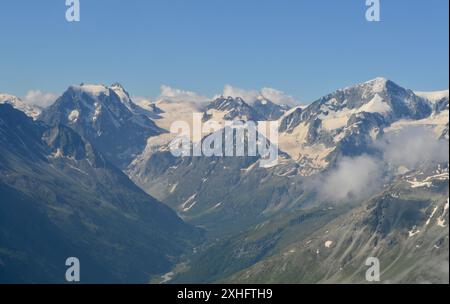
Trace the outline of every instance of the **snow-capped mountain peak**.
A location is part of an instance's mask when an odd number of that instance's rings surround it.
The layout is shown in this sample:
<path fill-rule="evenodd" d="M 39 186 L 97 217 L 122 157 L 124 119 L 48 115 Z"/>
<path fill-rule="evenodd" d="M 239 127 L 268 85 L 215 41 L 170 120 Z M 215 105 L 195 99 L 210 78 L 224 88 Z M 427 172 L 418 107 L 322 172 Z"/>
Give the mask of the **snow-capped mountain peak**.
<path fill-rule="evenodd" d="M 165 132 L 157 126 L 144 109 L 134 104 L 123 87 L 117 84 L 107 87 L 103 85 L 82 84 L 78 86 L 72 86 L 51 106 L 44 110 L 40 118 L 51 125 L 64 124 L 74 129 L 84 137 L 91 141 L 99 150 L 109 157 L 111 161 L 120 167 L 126 165 L 145 145 L 148 137 Z"/>
<path fill-rule="evenodd" d="M 364 83 L 363 85 L 369 86 L 371 87 L 373 92 L 377 93 L 381 92 L 386 89 L 387 83 L 391 81 L 383 77 L 378 77 L 376 78 L 371 80 Z"/>
<path fill-rule="evenodd" d="M 120 83 L 115 83 L 110 86 L 110 89 L 120 97 L 122 101 L 130 101 L 130 96 L 129 94 Z"/>
<path fill-rule="evenodd" d="M 72 86 L 69 88 L 80 95 L 84 93 L 89 95 L 93 98 L 97 98 L 102 95 L 109 96 L 109 89 L 105 85 L 97 84 L 89 84 L 81 83 L 81 84 L 77 86 L 77 85 Z"/>
<path fill-rule="evenodd" d="M 113 83 L 110 87 L 114 89 L 125 91 L 124 87 L 118 82 L 114 82 L 116 83 Z"/>
<path fill-rule="evenodd" d="M 289 154 L 294 159 L 301 155 L 310 159 L 320 159 L 322 167 L 328 163 L 323 160 L 329 160 L 339 155 L 352 156 L 356 153 L 371 153 L 371 143 L 381 136 L 385 128 L 399 121 L 422 121 L 430 116 L 433 112 L 438 114 L 445 109 L 445 104 L 439 107 L 432 107 L 427 100 L 414 94 L 411 90 L 406 89 L 385 78 L 380 77 L 375 79 L 336 91 L 321 98 L 304 108 L 295 108 L 284 115 L 280 120 L 280 148 Z"/>
<path fill-rule="evenodd" d="M 305 117 L 313 116 L 319 113 L 329 118 L 331 114 L 339 113 L 339 115 L 347 111 L 349 115 L 361 112 L 379 113 L 389 121 L 392 121 L 401 118 L 420 119 L 426 117 L 431 114 L 431 108 L 427 101 L 420 97 L 415 95 L 413 91 L 403 88 L 395 83 L 382 77 L 378 78 L 340 90 L 334 92 L 321 98 L 306 109 Z"/>
<path fill-rule="evenodd" d="M 138 107 L 131 99 L 129 94 L 120 83 L 114 83 L 110 88 L 119 98 L 122 103 L 130 110 L 134 112 L 137 112 Z"/>
<path fill-rule="evenodd" d="M 290 110 L 290 106 L 282 104 L 278 104 L 273 102 L 265 97 L 261 95 L 253 102 L 252 106 L 254 109 L 268 120 L 277 120 L 281 117 L 289 110 Z"/>
<path fill-rule="evenodd" d="M 235 107 L 244 106 L 248 106 L 241 97 L 238 97 L 234 98 L 230 96 L 226 97 L 222 96 L 212 102 L 208 107 L 208 108 L 212 109 L 212 108 L 223 111 L 226 110 L 231 110 L 235 108 Z"/>
<path fill-rule="evenodd" d="M 72 94 L 77 97 L 73 100 L 76 102 L 80 102 L 80 101 L 90 108 L 94 107 L 100 109 L 102 104 L 106 101 L 112 106 L 115 103 L 117 108 L 119 103 L 126 107 L 132 113 L 141 115 L 145 115 L 152 119 L 157 117 L 157 114 L 148 109 L 145 109 L 134 102 L 130 95 L 120 83 L 115 83 L 108 87 L 102 84 L 87 84 L 83 83 L 79 85 L 70 86 L 67 92 L 73 93 Z"/>
<path fill-rule="evenodd" d="M 41 109 L 37 107 L 27 104 L 17 97 L 9 94 L 1 94 L 0 92 L 0 104 L 9 104 L 14 107 L 14 108 L 23 112 L 28 116 L 34 119 L 35 119 L 40 115 L 41 111 Z"/>
<path fill-rule="evenodd" d="M 206 107 L 206 115 L 211 115 L 213 111 L 220 112 L 219 116 L 223 116 L 223 119 L 228 120 L 237 120 L 235 119 L 244 120 L 260 121 L 269 120 L 278 120 L 289 108 L 288 106 L 276 104 L 261 95 L 261 96 L 251 103 L 247 103 L 242 97 L 227 97 L 221 96 L 217 98 L 208 105 Z"/>
<path fill-rule="evenodd" d="M 258 121 L 265 120 L 254 108 L 247 103 L 240 97 L 235 98 L 230 96 L 228 97 L 221 96 L 216 99 L 206 106 L 204 114 L 206 121 L 212 118 L 216 120 L 245 120 Z"/>

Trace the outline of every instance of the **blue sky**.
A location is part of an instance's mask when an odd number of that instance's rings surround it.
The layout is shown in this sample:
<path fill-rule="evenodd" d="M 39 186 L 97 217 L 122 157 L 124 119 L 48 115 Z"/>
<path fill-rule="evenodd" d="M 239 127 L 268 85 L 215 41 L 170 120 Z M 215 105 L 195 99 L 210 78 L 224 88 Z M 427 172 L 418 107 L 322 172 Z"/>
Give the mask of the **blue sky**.
<path fill-rule="evenodd" d="M 132 94 L 140 96 L 157 96 L 162 84 L 193 91 L 210 96 L 222 91 L 226 84 L 248 89 L 271 87 L 287 92 L 306 103 L 333 90 L 380 76 L 385 76 L 406 87 L 421 90 L 436 90 L 447 89 L 449 80 L 448 0 L 381 0 L 381 22 L 371 24 L 365 20 L 365 0 L 123 0 L 81 0 L 81 23 L 68 23 L 65 19 L 65 0 L 26 1 L 22 0 L 0 0 L 0 91 L 22 96 L 30 89 L 61 93 L 70 85 L 85 82 L 110 84 L 117 81 L 123 84 Z"/>

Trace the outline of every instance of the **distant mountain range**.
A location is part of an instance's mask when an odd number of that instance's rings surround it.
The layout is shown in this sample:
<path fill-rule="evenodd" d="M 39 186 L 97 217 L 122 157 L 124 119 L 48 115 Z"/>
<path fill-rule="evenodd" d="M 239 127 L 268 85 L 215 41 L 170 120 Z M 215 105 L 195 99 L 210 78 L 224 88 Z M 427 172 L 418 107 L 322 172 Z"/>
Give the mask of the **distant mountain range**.
<path fill-rule="evenodd" d="M 48 108 L 36 109 L 9 95 L 0 94 L 0 209 L 0 282 L 59 282 L 63 279 L 64 257 L 77 255 L 90 266 L 84 277 L 90 282 L 158 282 L 327 283 L 364 283 L 365 259 L 372 255 L 381 259 L 383 282 L 448 282 L 448 158 L 449 92 L 414 92 L 382 77 L 373 80 L 335 91 L 305 106 L 289 107 L 263 98 L 250 102 L 238 97 L 221 96 L 206 104 L 162 100 L 141 106 L 134 102 L 127 91 L 119 84 L 109 86 L 84 84 L 72 86 Z M 174 157 L 168 146 L 174 135 L 169 132 L 171 122 L 182 120 L 191 124 L 193 112 L 200 112 L 204 121 L 279 121 L 279 158 L 277 166 L 261 167 L 259 156 L 227 157 Z"/>

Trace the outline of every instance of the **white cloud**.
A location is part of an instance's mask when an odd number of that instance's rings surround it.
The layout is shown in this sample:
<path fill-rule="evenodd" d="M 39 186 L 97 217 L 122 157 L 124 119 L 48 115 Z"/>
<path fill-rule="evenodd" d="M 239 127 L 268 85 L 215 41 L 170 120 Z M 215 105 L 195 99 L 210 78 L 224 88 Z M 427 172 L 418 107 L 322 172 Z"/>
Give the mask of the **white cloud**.
<path fill-rule="evenodd" d="M 340 160 L 335 169 L 321 177 L 314 185 L 318 191 L 320 197 L 325 200 L 337 202 L 347 199 L 361 199 L 369 196 L 382 186 L 382 182 L 383 164 L 378 160 L 367 155 L 364 155 L 353 158 L 344 158 Z"/>
<path fill-rule="evenodd" d="M 133 102 L 140 106 L 145 107 L 151 104 L 152 103 L 152 99 L 149 97 L 136 96 L 132 96 L 131 98 Z"/>
<path fill-rule="evenodd" d="M 224 88 L 223 93 L 222 95 L 226 97 L 231 97 L 235 98 L 239 97 L 243 99 L 245 101 L 249 103 L 253 103 L 260 95 L 259 91 L 241 89 L 241 88 L 230 86 L 232 85 L 226 85 Z"/>
<path fill-rule="evenodd" d="M 290 106 L 297 105 L 298 101 L 293 97 L 289 95 L 282 91 L 275 89 L 266 87 L 261 90 L 261 95 L 267 99 L 277 104 L 292 105 Z"/>
<path fill-rule="evenodd" d="M 140 105 L 145 106 L 156 100 L 162 100 L 170 102 L 180 102 L 184 101 L 197 103 L 200 104 L 208 102 L 222 95 L 227 97 L 230 96 L 235 98 L 240 97 L 251 104 L 261 97 L 269 100 L 277 104 L 281 104 L 293 106 L 298 104 L 295 98 L 279 90 L 273 88 L 265 87 L 259 91 L 255 90 L 248 90 L 236 87 L 230 85 L 226 85 L 222 93 L 213 97 L 204 96 L 196 92 L 174 88 L 163 84 L 160 89 L 160 94 L 158 97 L 154 98 L 139 96 L 132 96 L 133 101 Z M 59 95 L 51 92 L 44 92 L 40 90 L 30 90 L 22 99 L 25 103 L 43 108 L 47 107 L 53 103 L 57 99 Z"/>
<path fill-rule="evenodd" d="M 240 97 L 245 101 L 251 104 L 261 97 L 269 100 L 276 104 L 295 105 L 299 103 L 291 96 L 282 91 L 273 88 L 265 87 L 259 91 L 255 90 L 248 90 L 236 87 L 230 85 L 226 85 L 222 95 L 226 97 L 230 96 L 235 98 Z"/>
<path fill-rule="evenodd" d="M 357 200 L 367 198 L 381 188 L 384 182 L 384 173 L 387 168 L 386 164 L 397 166 L 404 166 L 411 170 L 416 169 L 422 164 L 427 163 L 435 163 L 448 162 L 449 158 L 449 147 L 447 141 L 437 139 L 432 130 L 422 127 L 411 126 L 396 133 L 386 135 L 385 138 L 376 143 L 376 147 L 383 153 L 381 158 L 364 155 L 352 158 L 346 157 L 342 158 L 337 164 L 335 168 L 318 176 L 306 184 L 308 188 L 316 192 L 319 199 L 331 202 L 341 202 L 347 200 Z"/>
<path fill-rule="evenodd" d="M 222 95 L 226 97 L 230 96 L 235 98 L 240 97 L 250 104 L 256 101 L 257 99 L 262 97 L 271 101 L 277 104 L 281 104 L 293 106 L 294 105 L 299 105 L 295 98 L 279 90 L 266 87 L 259 91 L 255 90 L 249 90 L 243 89 L 229 85 L 226 85 L 222 93 L 212 97 L 205 96 L 193 91 L 183 90 L 165 85 L 160 86 L 160 94 L 158 97 L 154 98 L 138 96 L 133 96 L 131 100 L 142 106 L 146 106 L 152 102 L 158 100 L 163 100 L 167 102 L 192 102 L 200 105 L 209 102 Z"/>
<path fill-rule="evenodd" d="M 31 90 L 27 92 L 27 93 L 22 99 L 25 103 L 43 108 L 50 106 L 51 104 L 55 102 L 58 97 L 58 95 L 54 93 L 44 92 L 43 92 L 39 90 Z"/>
<path fill-rule="evenodd" d="M 433 131 L 422 127 L 412 126 L 395 133 L 387 135 L 383 141 L 378 144 L 381 149 L 384 153 L 384 158 L 386 162 L 396 166 L 405 166 L 410 169 L 416 169 L 420 164 L 428 162 L 448 162 L 449 158 L 449 146 L 447 141 L 437 139 Z"/>
<path fill-rule="evenodd" d="M 189 102 L 201 103 L 209 101 L 211 99 L 205 96 L 203 96 L 197 93 L 192 91 L 188 91 L 174 88 L 171 87 L 166 85 L 162 85 L 161 88 L 161 92 L 159 97 L 158 98 L 159 100 L 163 100 L 171 102 L 180 102 L 184 101 Z"/>

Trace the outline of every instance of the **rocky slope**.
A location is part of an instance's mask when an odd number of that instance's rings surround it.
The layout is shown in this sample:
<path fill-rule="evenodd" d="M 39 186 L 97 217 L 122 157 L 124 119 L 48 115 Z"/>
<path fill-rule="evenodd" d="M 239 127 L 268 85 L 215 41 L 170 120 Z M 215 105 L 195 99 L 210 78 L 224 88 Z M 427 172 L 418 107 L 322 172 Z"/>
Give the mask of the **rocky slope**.
<path fill-rule="evenodd" d="M 87 283 L 145 283 L 155 274 L 166 272 L 179 255 L 185 252 L 199 236 L 199 231 L 186 224 L 167 207 L 142 191 L 90 144 L 70 128 L 62 125 L 50 126 L 32 119 L 9 105 L 0 105 L 0 282 L 11 283 L 65 283 L 66 258 L 74 256 L 80 259 L 81 264 L 82 282 Z"/>

